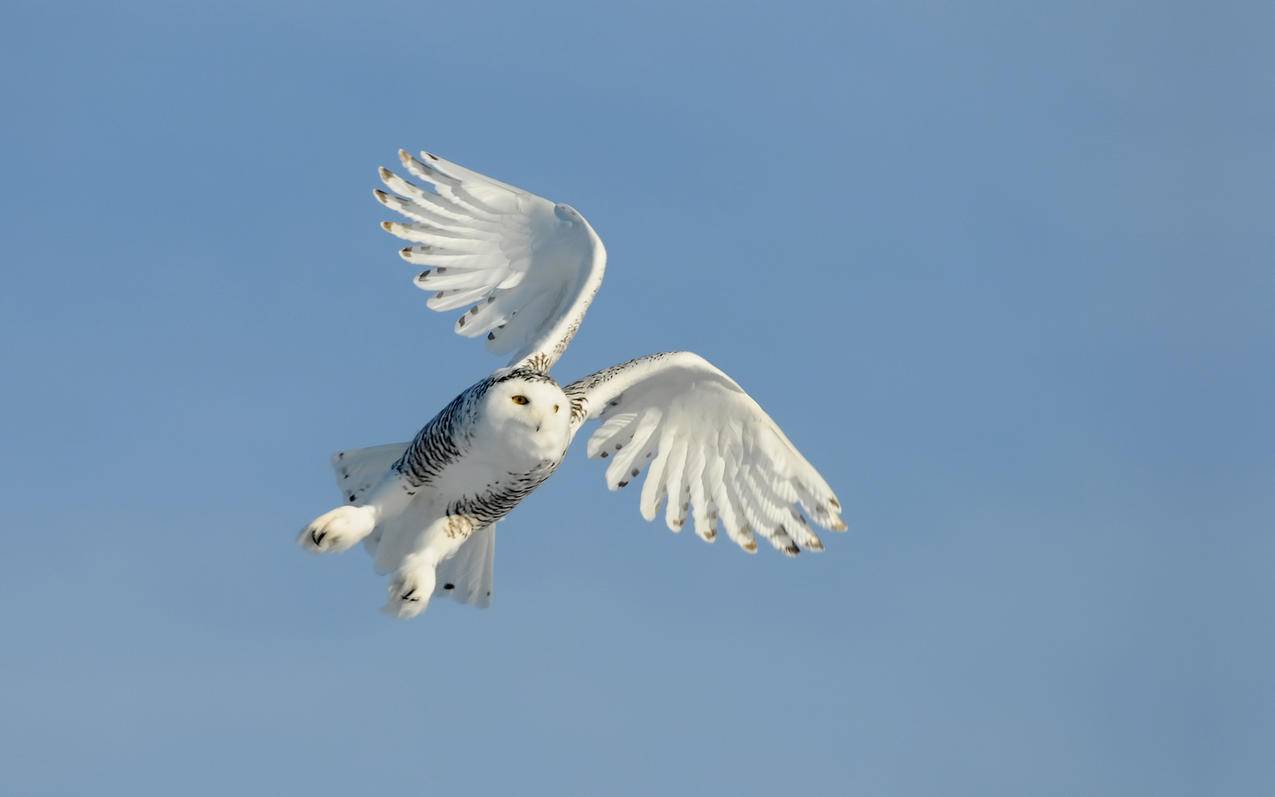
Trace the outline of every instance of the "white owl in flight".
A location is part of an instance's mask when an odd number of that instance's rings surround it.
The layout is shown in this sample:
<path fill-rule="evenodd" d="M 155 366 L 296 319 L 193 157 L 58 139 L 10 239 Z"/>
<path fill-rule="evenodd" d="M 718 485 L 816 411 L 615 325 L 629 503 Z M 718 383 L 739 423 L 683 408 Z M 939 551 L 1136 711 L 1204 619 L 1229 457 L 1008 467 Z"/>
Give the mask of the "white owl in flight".
<path fill-rule="evenodd" d="M 454 328 L 462 336 L 485 339 L 488 351 L 510 357 L 509 364 L 463 391 L 407 442 L 339 452 L 332 460 L 346 504 L 317 517 L 299 534 L 298 543 L 316 553 L 342 552 L 363 541 L 380 572 L 391 574 L 387 612 L 401 618 L 414 617 L 438 594 L 483 607 L 491 602 L 495 525 L 557 469 L 577 432 L 587 421 L 601 421 L 587 443 L 588 457 L 608 460 L 605 476 L 609 490 L 624 488 L 644 471 L 639 511 L 650 522 L 665 503 L 665 522 L 676 533 L 689 521 L 700 538 L 713 543 L 720 529 L 746 552 L 756 552 L 758 535 L 787 556 L 824 549 L 807 519 L 830 530 L 845 531 L 839 503 L 829 486 L 756 402 L 735 381 L 693 352 L 674 352 L 639 357 L 561 386 L 549 373 L 574 336 L 603 278 L 607 254 L 599 236 L 577 211 L 422 152 L 420 159 L 399 151 L 404 168 L 429 187 L 424 189 L 382 168 L 379 176 L 392 193 L 375 190 L 376 199 L 407 219 L 381 224 L 386 231 L 412 244 L 399 252 L 406 261 L 425 267 L 415 279 L 416 286 L 433 294 L 426 304 L 437 312 L 464 309 Z"/>

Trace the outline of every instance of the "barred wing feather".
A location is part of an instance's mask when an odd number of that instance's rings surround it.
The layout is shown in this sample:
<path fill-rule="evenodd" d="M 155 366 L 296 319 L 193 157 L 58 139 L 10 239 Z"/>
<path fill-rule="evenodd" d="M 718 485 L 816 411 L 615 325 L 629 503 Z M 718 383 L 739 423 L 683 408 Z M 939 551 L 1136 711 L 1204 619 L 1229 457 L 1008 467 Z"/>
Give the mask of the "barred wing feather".
<path fill-rule="evenodd" d="M 414 280 L 418 288 L 434 293 L 426 305 L 437 312 L 465 309 L 454 324 L 457 335 L 485 338 L 489 352 L 510 356 L 509 366 L 528 363 L 545 372 L 557 361 L 574 336 L 603 278 L 606 255 L 603 243 L 583 216 L 571 208 L 474 172 L 424 151 L 419 158 L 400 150 L 403 168 L 426 188 L 381 167 L 380 176 L 388 191 L 373 191 L 380 203 L 402 215 L 406 220 L 382 222 L 383 229 L 410 244 L 399 252 L 405 261 L 424 268 Z"/>
<path fill-rule="evenodd" d="M 572 403 L 573 434 L 587 420 L 601 421 L 586 445 L 589 458 L 609 459 L 605 477 L 610 490 L 622 489 L 646 470 L 639 505 L 644 519 L 653 520 L 663 502 L 667 527 L 676 532 L 690 519 L 698 536 L 711 543 L 720 529 L 749 553 L 757 551 L 757 534 L 786 555 L 824 548 L 809 521 L 835 531 L 845 531 L 840 504 L 828 485 L 764 411 L 736 382 L 698 355 L 686 351 L 646 356 L 590 375 L 564 388 Z"/>

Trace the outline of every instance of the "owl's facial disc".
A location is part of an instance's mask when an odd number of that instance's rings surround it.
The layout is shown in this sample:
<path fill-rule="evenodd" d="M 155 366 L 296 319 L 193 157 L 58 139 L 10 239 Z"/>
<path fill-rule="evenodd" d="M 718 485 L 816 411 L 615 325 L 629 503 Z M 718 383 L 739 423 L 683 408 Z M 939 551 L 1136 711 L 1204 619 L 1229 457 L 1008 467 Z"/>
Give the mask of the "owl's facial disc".
<path fill-rule="evenodd" d="M 503 424 L 511 424 L 526 428 L 533 433 L 565 431 L 570 415 L 566 397 L 559 387 L 551 383 L 518 379 L 513 379 L 496 384 L 488 395 L 487 406 L 494 419 Z"/>

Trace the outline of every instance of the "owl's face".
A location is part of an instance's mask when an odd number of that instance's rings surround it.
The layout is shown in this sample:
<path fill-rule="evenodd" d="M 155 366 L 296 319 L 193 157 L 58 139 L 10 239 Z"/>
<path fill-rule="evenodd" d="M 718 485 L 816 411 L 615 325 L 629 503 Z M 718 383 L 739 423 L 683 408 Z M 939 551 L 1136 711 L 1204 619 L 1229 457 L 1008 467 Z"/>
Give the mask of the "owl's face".
<path fill-rule="evenodd" d="M 494 426 L 507 432 L 518 431 L 551 448 L 557 448 L 569 433 L 570 411 L 569 401 L 559 386 L 550 382 L 514 378 L 495 384 L 487 393 L 484 400 L 484 415 Z"/>

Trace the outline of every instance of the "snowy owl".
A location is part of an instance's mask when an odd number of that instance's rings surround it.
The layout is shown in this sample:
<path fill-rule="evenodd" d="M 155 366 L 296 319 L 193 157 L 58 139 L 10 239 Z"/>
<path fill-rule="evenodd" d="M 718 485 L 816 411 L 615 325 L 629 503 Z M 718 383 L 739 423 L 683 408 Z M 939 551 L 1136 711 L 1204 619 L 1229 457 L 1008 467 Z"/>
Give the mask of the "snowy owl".
<path fill-rule="evenodd" d="M 403 619 L 418 615 L 437 594 L 482 607 L 491 604 L 495 526 L 559 467 L 574 437 L 586 421 L 601 421 L 587 442 L 587 456 L 609 460 L 604 476 L 610 490 L 622 489 L 646 470 L 640 497 L 641 516 L 652 521 L 663 502 L 666 525 L 677 533 L 689 520 L 699 538 L 713 543 L 720 529 L 747 553 L 757 552 L 757 535 L 788 556 L 824 549 L 809 523 L 842 532 L 841 506 L 829 486 L 756 402 L 735 381 L 693 352 L 672 352 L 639 357 L 561 386 L 549 373 L 576 333 L 603 278 L 607 253 L 597 233 L 579 212 L 422 151 L 419 158 L 400 150 L 403 167 L 428 187 L 420 187 L 381 167 L 380 176 L 389 192 L 374 190 L 375 199 L 407 220 L 382 222 L 384 230 L 411 244 L 399 252 L 405 261 L 427 267 L 414 278 L 416 286 L 433 294 L 426 305 L 437 312 L 464 309 L 454 328 L 462 337 L 485 338 L 488 351 L 510 357 L 509 363 L 455 397 L 408 442 L 341 451 L 332 460 L 345 504 L 316 518 L 299 533 L 298 544 L 316 553 L 342 552 L 362 541 L 382 573 L 391 574 L 386 612 Z"/>

